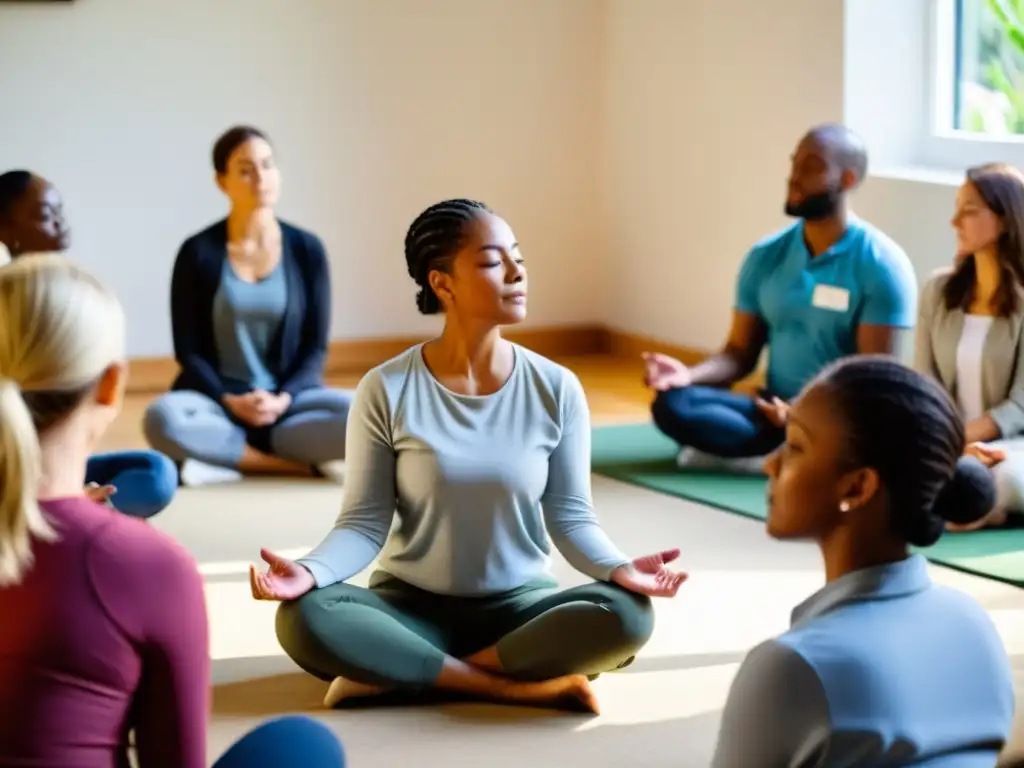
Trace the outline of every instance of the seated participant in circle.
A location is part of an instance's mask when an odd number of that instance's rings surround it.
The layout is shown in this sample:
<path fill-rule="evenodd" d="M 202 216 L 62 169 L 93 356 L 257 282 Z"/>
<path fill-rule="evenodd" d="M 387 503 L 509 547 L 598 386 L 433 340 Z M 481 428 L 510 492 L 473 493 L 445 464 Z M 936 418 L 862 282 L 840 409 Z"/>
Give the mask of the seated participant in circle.
<path fill-rule="evenodd" d="M 324 387 L 322 377 L 330 334 L 331 294 L 329 267 L 323 244 L 315 235 L 279 220 L 273 210 L 279 195 L 280 175 L 269 139 L 256 128 L 238 125 L 219 137 L 212 151 L 217 183 L 231 203 L 230 215 L 184 241 L 176 260 L 171 284 L 171 307 L 175 354 L 181 370 L 169 393 L 156 400 L 146 412 L 144 427 L 149 443 L 183 464 L 182 479 L 189 484 L 247 474 L 320 475 L 326 465 L 344 458 L 345 427 L 352 394 Z"/>
<path fill-rule="evenodd" d="M 500 327 L 526 318 L 527 282 L 522 253 L 508 224 L 479 202 L 457 199 L 433 204 L 413 221 L 405 240 L 407 270 L 420 289 L 416 304 L 423 314 L 445 313 L 445 326 L 439 338 L 414 347 L 368 373 L 357 388 L 349 425 L 347 489 L 337 525 L 312 553 L 294 563 L 263 550 L 269 572 L 252 571 L 253 597 L 281 601 L 276 630 L 285 652 L 303 669 L 331 684 L 325 704 L 390 691 L 449 690 L 509 702 L 598 708 L 586 677 L 628 665 L 654 630 L 650 596 L 674 596 L 685 576 L 665 567 L 680 554 L 676 549 L 634 559 L 620 553 L 601 528 L 591 499 L 591 427 L 587 402 L 579 379 L 565 368 L 501 337 Z M 549 537 L 569 563 L 595 582 L 562 591 L 546 572 Z M 345 583 L 381 555 L 369 589 Z"/>
<path fill-rule="evenodd" d="M 990 467 L 998 489 L 995 505 L 989 514 L 968 526 L 949 525 L 948 530 L 967 531 L 1005 523 L 1009 513 L 1024 513 L 1024 176 L 1016 169 L 999 163 L 970 169 L 958 192 L 956 211 L 952 222 L 957 234 L 956 266 L 938 271 L 924 286 L 919 304 L 915 368 L 935 378 L 951 394 L 964 417 L 968 449 Z"/>
<path fill-rule="evenodd" d="M 132 752 L 139 768 L 206 768 L 210 692 L 210 657 L 203 581 L 192 557 L 158 529 L 99 505 L 83 494 L 83 479 L 91 450 L 120 411 L 125 378 L 123 310 L 116 297 L 75 264 L 54 254 L 43 254 L 0 269 L 0 413 L 0 649 L 0 765 L 127 766 Z M 306 718 L 283 718 L 264 724 L 239 741 L 215 766 L 344 768 L 344 754 L 335 736 Z"/>
<path fill-rule="evenodd" d="M 914 324 L 917 295 L 916 277 L 907 255 L 892 239 L 851 213 L 847 199 L 866 176 L 867 153 L 860 139 L 843 125 L 821 125 L 810 130 L 799 143 L 792 158 L 785 212 L 799 221 L 756 244 L 743 261 L 738 278 L 731 330 L 723 351 L 692 367 L 662 354 L 644 354 L 646 384 L 656 392 L 651 410 L 655 425 L 683 448 L 679 463 L 693 466 L 726 464 L 743 469 L 763 470 L 763 457 L 781 443 L 786 405 L 814 375 L 833 361 L 854 353 L 898 353 L 902 339 Z M 769 353 L 766 389 L 757 397 L 729 390 L 732 386 L 753 372 L 766 345 Z"/>
<path fill-rule="evenodd" d="M 964 426 L 954 403 L 934 381 L 885 356 L 852 356 L 825 370 L 796 401 L 787 422 L 785 443 L 767 460 L 769 507 L 767 533 L 780 540 L 810 539 L 820 546 L 827 585 L 794 610 L 790 631 L 751 650 L 731 686 L 722 721 L 713 768 L 758 766 L 994 765 L 1011 729 L 1015 704 L 1012 671 L 1001 639 L 985 610 L 965 593 L 931 583 L 925 558 L 909 548 L 931 546 L 941 537 L 946 522 L 966 523 L 987 513 L 996 492 L 988 472 L 975 458 L 964 456 Z"/>
<path fill-rule="evenodd" d="M 0 241 L 7 249 L 12 260 L 30 254 L 66 251 L 70 245 L 70 230 L 64 218 L 61 196 L 55 187 L 45 180 L 25 170 L 13 170 L 0 175 Z M 90 457 L 86 477 L 89 495 L 97 501 L 106 501 L 121 512 L 137 517 L 149 518 L 170 505 L 178 486 L 178 472 L 173 462 L 167 457 L 155 451 L 138 450 L 101 453 Z"/>
<path fill-rule="evenodd" d="M 18 260 L 0 270 L 0 450 L 0 696 L 0 765 L 125 766 L 132 750 L 139 768 L 202 768 L 206 765 L 210 667 L 207 621 L 202 580 L 191 557 L 168 536 L 134 518 L 112 512 L 82 494 L 89 454 L 120 410 L 125 376 L 123 311 L 115 296 L 79 267 L 53 253 Z M 235 754 L 248 754 L 247 768 L 283 764 L 254 760 L 250 745 L 263 744 L 262 753 L 280 758 L 283 743 L 299 765 L 339 768 L 344 764 L 340 747 L 317 728 L 294 719 L 270 723 L 241 742 Z M 223 768 L 238 764 L 229 752 Z M 310 747 L 293 742 L 297 736 L 309 740 Z"/>

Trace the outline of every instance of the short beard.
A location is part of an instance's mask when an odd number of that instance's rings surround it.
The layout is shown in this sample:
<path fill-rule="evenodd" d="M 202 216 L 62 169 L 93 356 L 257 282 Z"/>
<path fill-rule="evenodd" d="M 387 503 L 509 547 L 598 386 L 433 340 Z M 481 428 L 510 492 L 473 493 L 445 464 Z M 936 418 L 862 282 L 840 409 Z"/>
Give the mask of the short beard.
<path fill-rule="evenodd" d="M 818 221 L 828 219 L 835 215 L 840 205 L 841 195 L 839 189 L 834 189 L 805 197 L 802 201 L 796 204 L 786 204 L 785 211 L 787 216 L 798 218 L 808 221 Z"/>

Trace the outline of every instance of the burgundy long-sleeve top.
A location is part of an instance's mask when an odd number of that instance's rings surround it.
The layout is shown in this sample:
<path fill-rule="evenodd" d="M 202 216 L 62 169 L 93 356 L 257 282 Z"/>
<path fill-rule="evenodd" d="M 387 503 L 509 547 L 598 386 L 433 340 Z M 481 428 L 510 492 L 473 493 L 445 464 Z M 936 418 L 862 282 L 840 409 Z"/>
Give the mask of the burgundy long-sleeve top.
<path fill-rule="evenodd" d="M 33 542 L 34 562 L 21 584 L 0 589 L 0 765 L 21 768 L 120 768 L 127 765 L 126 750 L 129 732 L 133 729 L 141 768 L 201 768 L 206 765 L 206 729 L 210 700 L 210 668 L 207 620 L 202 581 L 193 559 L 181 546 L 146 523 L 79 497 L 44 502 L 41 506 L 59 535 L 54 543 Z"/>

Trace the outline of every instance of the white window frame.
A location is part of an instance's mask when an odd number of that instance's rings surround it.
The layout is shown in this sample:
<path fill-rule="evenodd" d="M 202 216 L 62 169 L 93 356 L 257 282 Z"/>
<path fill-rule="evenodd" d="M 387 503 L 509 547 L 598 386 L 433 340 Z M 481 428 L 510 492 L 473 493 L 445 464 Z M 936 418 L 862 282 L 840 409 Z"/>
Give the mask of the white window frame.
<path fill-rule="evenodd" d="M 927 85 L 925 133 L 919 146 L 918 164 L 925 166 L 961 170 L 971 166 L 994 161 L 1008 162 L 1024 170 L 1024 136 L 995 137 L 952 130 L 952 99 L 955 71 L 953 64 L 955 55 L 955 13 L 957 0 L 931 0 L 928 8 Z"/>

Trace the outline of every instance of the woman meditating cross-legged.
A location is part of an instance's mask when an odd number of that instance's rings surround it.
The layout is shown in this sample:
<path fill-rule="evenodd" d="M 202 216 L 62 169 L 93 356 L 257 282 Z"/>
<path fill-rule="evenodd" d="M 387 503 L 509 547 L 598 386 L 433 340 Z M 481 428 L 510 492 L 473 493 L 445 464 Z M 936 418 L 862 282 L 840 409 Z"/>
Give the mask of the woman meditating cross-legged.
<path fill-rule="evenodd" d="M 967 450 L 990 467 L 997 489 L 996 503 L 990 514 L 968 525 L 949 524 L 949 530 L 962 532 L 1004 524 L 1010 514 L 1024 514 L 1024 176 L 1017 169 L 1000 163 L 970 169 L 959 191 L 953 223 L 957 236 L 956 265 L 935 274 L 922 289 L 916 335 L 915 368 L 937 379 L 954 398 L 966 423 Z"/>
<path fill-rule="evenodd" d="M 48 181 L 25 170 L 12 170 L 0 175 L 0 243 L 4 244 L 12 261 L 27 255 L 47 253 L 65 253 L 71 244 L 70 229 L 64 216 L 62 199 L 58 190 Z M 163 510 L 171 503 L 178 487 L 178 472 L 173 462 L 166 456 L 156 451 L 132 450 L 101 453 L 90 456 L 86 472 L 87 492 L 95 501 L 104 502 L 124 513 L 138 518 L 149 518 Z"/>
<path fill-rule="evenodd" d="M 412 223 L 405 242 L 408 272 L 420 287 L 417 304 L 423 314 L 444 312 L 446 322 L 440 337 L 413 348 L 368 373 L 355 391 L 347 444 L 348 479 L 342 511 L 333 530 L 315 550 L 295 563 L 263 550 L 269 572 L 251 572 L 253 597 L 285 601 L 278 610 L 277 633 L 284 650 L 300 667 L 331 684 L 324 704 L 395 690 L 444 689 L 495 700 L 598 710 L 587 677 L 627 665 L 650 637 L 654 620 L 649 596 L 674 596 L 686 576 L 666 568 L 678 549 L 631 560 L 613 545 L 595 517 L 590 488 L 591 428 L 587 403 L 579 380 L 569 370 L 502 338 L 499 326 L 521 322 L 526 316 L 526 268 L 509 225 L 477 201 L 449 200 L 431 206 Z M 570 564 L 596 582 L 562 591 L 547 573 L 548 535 Z M 345 583 L 381 555 L 369 589 Z"/>
<path fill-rule="evenodd" d="M 331 321 L 330 275 L 324 248 L 317 236 L 276 219 L 274 210 L 281 178 L 268 139 L 255 128 L 241 126 L 228 131 L 214 144 L 213 161 L 219 186 L 232 203 L 229 216 L 188 239 L 180 249 L 172 275 L 171 308 L 175 355 L 181 370 L 170 392 L 153 403 L 144 416 L 148 442 L 183 465 L 182 479 L 187 485 L 222 476 L 224 472 L 319 475 L 326 464 L 344 458 L 345 427 L 352 394 L 324 387 L 322 381 Z"/>

